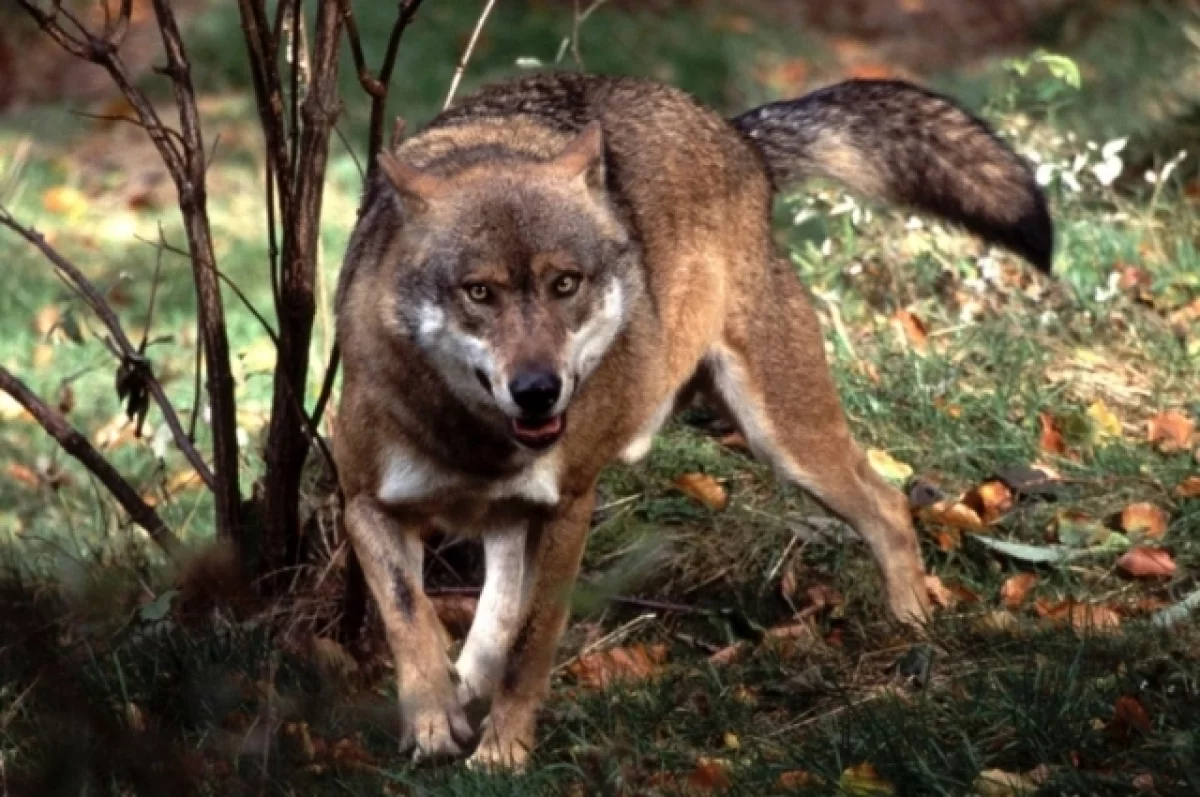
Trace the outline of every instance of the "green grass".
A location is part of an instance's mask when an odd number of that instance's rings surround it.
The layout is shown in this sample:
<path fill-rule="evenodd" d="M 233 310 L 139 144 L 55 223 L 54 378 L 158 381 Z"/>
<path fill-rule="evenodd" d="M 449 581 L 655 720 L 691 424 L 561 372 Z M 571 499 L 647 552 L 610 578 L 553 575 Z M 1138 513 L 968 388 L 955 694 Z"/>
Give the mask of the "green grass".
<path fill-rule="evenodd" d="M 1038 69 L 1016 84 L 998 68 L 942 78 L 1043 161 L 1069 165 L 1090 141 L 1132 134 L 1125 177 L 1106 189 L 1082 170 L 1083 191 L 1049 187 L 1060 238 L 1055 280 L 1032 276 L 1014 259 L 931 223 L 912 230 L 896 210 L 831 213 L 846 197 L 825 186 L 779 203 L 779 235 L 822 313 L 834 373 L 856 435 L 954 497 L 1006 467 L 1047 460 L 1065 476 L 1055 501 L 1021 501 L 985 534 L 1040 546 L 1067 509 L 1108 524 L 1130 502 L 1152 501 L 1170 514 L 1163 545 L 1174 555 L 1179 575 L 1165 582 L 1132 582 L 1115 571 L 1116 553 L 1042 567 L 992 555 L 967 538 L 958 548 L 939 544 L 935 524 L 919 525 L 929 570 L 970 599 L 942 614 L 923 648 L 883 624 L 877 577 L 865 549 L 797 491 L 778 487 L 767 470 L 724 445 L 694 417 L 673 423 L 641 466 L 609 469 L 562 660 L 618 630 L 617 645 L 667 644 L 670 657 L 654 679 L 599 692 L 560 672 L 529 775 L 497 778 L 454 767 L 414 768 L 396 756 L 391 674 L 377 648 L 364 651 L 364 668 L 342 681 L 310 649 L 330 613 L 325 591 L 271 613 L 251 604 L 213 612 L 178 583 L 89 481 L 35 426 L 0 406 L 0 538 L 11 577 L 0 602 L 0 770 L 14 794 L 163 793 L 193 787 L 201 794 L 667 794 L 704 789 L 715 768 L 734 793 L 782 794 L 781 775 L 808 772 L 807 793 L 834 794 L 847 769 L 869 762 L 897 794 L 968 794 L 981 770 L 1046 771 L 1041 794 L 1129 794 L 1136 777 L 1151 775 L 1159 795 L 1200 790 L 1200 651 L 1194 623 L 1163 633 L 1148 627 L 1146 600 L 1169 605 L 1193 590 L 1200 561 L 1200 501 L 1172 493 L 1198 466 L 1190 450 L 1167 454 L 1146 442 L 1146 421 L 1165 408 L 1200 417 L 1200 329 L 1170 316 L 1200 296 L 1200 206 L 1182 192 L 1198 152 L 1160 190 L 1140 179 L 1179 150 L 1188 81 L 1200 60 L 1179 12 L 1157 7 L 1118 13 L 1073 45 L 1085 79 L 1081 93 L 1058 88 Z M 20 140 L 32 141 L 5 204 L 47 233 L 104 288 L 119 284 L 123 321 L 141 334 L 156 251 L 132 236 L 183 238 L 168 204 L 131 208 L 127 187 L 153 156 L 128 133 L 46 108 L 0 120 L 0 172 L 14 170 Z M 731 111 L 772 97 L 755 72 L 772 59 L 822 52 L 763 24 L 733 35 L 703 8 L 662 15 L 602 9 L 584 28 L 581 50 L 588 68 L 664 77 Z M 0 299 L 0 361 L 48 397 L 72 389 L 71 420 L 91 436 L 118 414 L 112 364 L 79 304 L 30 249 L 0 234 L 5 273 Z M 209 142 L 217 141 L 210 190 L 220 266 L 262 310 L 269 308 L 258 172 L 261 156 L 230 8 L 205 12 L 189 30 L 200 74 Z M 402 48 L 394 106 L 417 125 L 438 109 L 478 3 L 429 3 Z M 187 421 L 192 410 L 193 310 L 186 264 L 166 255 L 151 335 L 154 364 Z M 552 61 L 571 22 L 563 13 L 502 3 L 472 64 L 465 88 L 515 70 L 518 56 Z M 210 501 L 194 488 L 165 499 L 160 488 L 185 467 L 170 448 L 161 461 L 149 442 L 127 441 L 105 452 L 140 489 L 160 495 L 163 517 L 197 547 L 211 538 Z M 255 320 L 227 293 L 248 484 L 261 467 L 255 441 L 268 407 L 271 350 Z M 359 180 L 353 160 L 335 143 L 325 207 L 324 277 L 331 286 L 355 210 Z M 1039 617 L 1032 600 L 1098 602 L 1121 611 L 1119 634 L 1078 634 Z M 684 472 L 706 472 L 730 491 L 730 507 L 714 513 L 679 493 L 672 481 Z M 1039 575 L 1029 606 L 1002 613 L 1000 585 L 1020 571 Z M 925 352 L 912 352 L 888 320 L 899 309 L 917 314 L 931 332 Z M 1057 459 L 1039 448 L 1039 412 L 1055 416 L 1075 457 Z M 1117 264 L 1138 266 L 1150 279 L 1144 295 L 1105 291 Z M 346 135 L 359 143 L 366 111 L 346 65 Z M 82 330 L 82 344 L 37 329 L 33 318 L 48 307 Z M 932 670 L 918 688 L 893 671 L 898 659 L 932 653 Z M 1098 400 L 1122 422 L 1121 435 L 1101 438 L 1086 411 Z M 808 641 L 771 639 L 763 630 L 791 624 L 797 608 L 812 627 Z M 1136 698 L 1150 724 L 1133 730 L 1114 718 L 1118 698 Z M 83 192 L 75 210 L 48 208 L 46 192 L 66 186 Z M 358 21 L 365 32 L 385 29 L 391 5 L 376 4 Z M 834 608 L 806 608 L 812 584 L 842 597 Z M 732 665 L 715 665 L 708 655 L 738 641 L 747 647 Z M 31 487 L 15 475 L 21 468 L 67 480 Z M 467 571 L 478 563 L 458 547 L 443 557 Z M 371 35 L 367 59 L 378 61 L 381 37 Z M 319 322 L 316 353 L 329 342 Z"/>

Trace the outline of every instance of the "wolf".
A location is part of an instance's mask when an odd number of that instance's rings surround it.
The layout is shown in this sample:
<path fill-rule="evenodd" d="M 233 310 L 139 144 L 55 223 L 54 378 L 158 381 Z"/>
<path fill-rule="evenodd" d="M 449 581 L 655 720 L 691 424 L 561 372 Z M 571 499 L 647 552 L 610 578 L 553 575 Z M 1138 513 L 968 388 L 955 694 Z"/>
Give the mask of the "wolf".
<path fill-rule="evenodd" d="M 806 291 L 772 239 L 771 209 L 774 195 L 814 176 L 832 178 L 863 194 L 931 213 L 1021 255 L 1042 271 L 1050 270 L 1054 234 L 1044 198 L 1025 163 L 982 123 L 949 99 L 900 81 L 852 80 L 727 120 L 680 90 L 645 79 L 551 72 L 492 85 L 458 102 L 378 161 L 379 176 L 367 185 L 334 300 L 345 371 L 333 445 L 346 505 L 345 526 L 383 620 L 394 657 L 404 745 L 419 757 L 461 756 L 484 767 L 520 768 L 527 762 L 589 527 L 598 475 L 613 460 L 636 461 L 648 452 L 654 435 L 688 396 L 703 394 L 735 421 L 755 454 L 858 531 L 879 566 L 888 610 L 899 620 L 920 625 L 929 616 L 923 565 L 905 496 L 876 474 L 852 438 L 824 354 L 822 334 Z M 476 617 L 457 660 L 450 660 L 433 606 L 422 589 L 422 539 L 434 529 L 482 539 L 486 572 Z"/>

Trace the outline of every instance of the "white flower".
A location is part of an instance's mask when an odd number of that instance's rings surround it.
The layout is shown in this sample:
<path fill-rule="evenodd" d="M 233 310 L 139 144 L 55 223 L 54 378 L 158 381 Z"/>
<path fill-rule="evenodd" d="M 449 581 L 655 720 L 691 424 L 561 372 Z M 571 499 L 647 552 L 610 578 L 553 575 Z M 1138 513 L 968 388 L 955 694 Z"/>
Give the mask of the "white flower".
<path fill-rule="evenodd" d="M 975 278 L 968 278 L 963 280 L 963 286 L 973 293 L 980 294 L 986 293 L 988 288 L 987 282 L 983 279 Z"/>
<path fill-rule="evenodd" d="M 1055 164 L 1045 163 L 1039 165 L 1036 170 L 1035 175 L 1036 182 L 1041 186 L 1045 186 L 1050 185 L 1058 168 Z"/>
<path fill-rule="evenodd" d="M 798 226 L 817 216 L 818 212 L 810 207 L 806 207 L 799 210 L 795 215 L 793 219 L 793 225 Z"/>
<path fill-rule="evenodd" d="M 1103 161 L 1092 166 L 1091 171 L 1102 185 L 1107 187 L 1113 183 L 1117 177 L 1119 177 L 1123 169 L 1123 163 L 1119 156 L 1114 155 L 1107 158 Z"/>
<path fill-rule="evenodd" d="M 1073 159 L 1070 171 L 1074 174 L 1078 174 L 1087 163 L 1088 161 L 1088 154 L 1079 154 Z"/>
<path fill-rule="evenodd" d="M 920 230 L 924 228 L 924 222 L 919 216 L 910 216 L 904 225 L 907 230 Z"/>
<path fill-rule="evenodd" d="M 1107 302 L 1117 295 L 1119 288 L 1120 274 L 1116 272 L 1112 272 L 1109 276 L 1105 287 L 1096 289 L 1094 296 L 1095 301 L 1100 303 Z"/>
<path fill-rule="evenodd" d="M 858 262 L 854 262 L 846 270 L 848 275 L 853 276 L 858 276 L 863 272 L 863 268 L 862 264 Z"/>
<path fill-rule="evenodd" d="M 1177 155 L 1165 164 L 1159 175 L 1159 180 L 1164 182 L 1177 167 L 1187 156 L 1186 150 L 1181 150 Z"/>
<path fill-rule="evenodd" d="M 832 239 L 826 237 L 820 248 L 820 252 L 823 257 L 829 257 L 832 253 L 833 248 Z"/>
<path fill-rule="evenodd" d="M 1144 175 L 1144 178 L 1146 182 L 1152 185 L 1158 183 L 1158 176 L 1155 172 L 1151 170 L 1147 170 Z"/>
<path fill-rule="evenodd" d="M 857 210 L 857 204 L 852 197 L 846 196 L 839 203 L 829 210 L 829 215 L 836 216 Z"/>
<path fill-rule="evenodd" d="M 979 268 L 982 279 L 991 282 L 998 282 L 1002 275 L 1002 269 L 999 263 L 989 255 L 978 259 L 977 264 Z"/>

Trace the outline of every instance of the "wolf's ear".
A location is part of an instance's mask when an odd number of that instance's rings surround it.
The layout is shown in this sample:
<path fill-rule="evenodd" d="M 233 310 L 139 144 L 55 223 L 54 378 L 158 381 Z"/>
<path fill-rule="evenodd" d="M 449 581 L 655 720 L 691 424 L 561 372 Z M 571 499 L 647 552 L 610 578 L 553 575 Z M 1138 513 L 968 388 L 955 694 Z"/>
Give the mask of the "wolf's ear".
<path fill-rule="evenodd" d="M 583 188 L 600 189 L 604 184 L 604 136 L 600 123 L 594 121 L 587 125 L 548 166 L 555 175 L 578 183 Z"/>
<path fill-rule="evenodd" d="M 418 209 L 424 208 L 428 203 L 443 192 L 446 182 L 443 178 L 403 162 L 386 150 L 378 154 L 378 163 L 388 180 L 401 196 L 407 205 L 414 205 Z"/>

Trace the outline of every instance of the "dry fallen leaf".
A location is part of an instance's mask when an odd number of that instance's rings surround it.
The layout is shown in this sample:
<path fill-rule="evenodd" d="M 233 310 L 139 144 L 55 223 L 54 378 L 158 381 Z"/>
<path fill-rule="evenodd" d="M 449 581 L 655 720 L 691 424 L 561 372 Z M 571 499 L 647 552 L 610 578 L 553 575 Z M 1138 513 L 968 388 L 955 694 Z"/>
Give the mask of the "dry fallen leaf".
<path fill-rule="evenodd" d="M 66 215 L 74 215 L 81 212 L 87 208 L 88 200 L 86 196 L 77 189 L 69 186 L 55 186 L 44 191 L 41 198 L 44 209 L 51 213 Z"/>
<path fill-rule="evenodd" d="M 1064 457 L 1069 455 L 1068 447 L 1062 433 L 1059 429 L 1053 416 L 1042 411 L 1038 416 L 1041 429 L 1039 439 L 1039 449 L 1046 453 Z"/>
<path fill-rule="evenodd" d="M 1107 406 L 1103 400 L 1096 400 L 1087 408 L 1087 415 L 1092 423 L 1092 441 L 1098 443 L 1120 437 L 1122 433 L 1122 426 L 1120 420 Z"/>
<path fill-rule="evenodd" d="M 667 658 L 667 647 L 663 643 L 650 646 L 640 645 L 611 649 L 585 655 L 570 665 L 567 670 L 583 686 L 599 690 L 617 681 L 638 681 L 650 678 Z"/>
<path fill-rule="evenodd" d="M 919 515 L 926 523 L 944 526 L 957 529 L 979 529 L 983 527 L 983 522 L 978 513 L 965 503 L 949 500 L 941 500 L 919 511 Z"/>
<path fill-rule="evenodd" d="M 947 609 L 952 608 L 956 605 L 957 599 L 954 593 L 944 585 L 939 576 L 935 575 L 925 575 L 925 584 L 927 592 L 930 598 L 936 606 Z"/>
<path fill-rule="evenodd" d="M 1131 536 L 1138 536 L 1150 539 L 1160 539 L 1165 535 L 1169 520 L 1168 514 L 1158 506 L 1147 502 L 1140 502 L 1126 506 L 1122 511 L 1120 518 L 1120 528 Z"/>
<path fill-rule="evenodd" d="M 1004 606 L 1011 609 L 1018 608 L 1023 605 L 1027 598 L 1029 593 L 1038 581 L 1037 575 L 1032 573 L 1018 573 L 1008 578 L 1001 587 L 1000 596 Z"/>
<path fill-rule="evenodd" d="M 924 352 L 928 345 L 928 330 L 926 325 L 918 316 L 906 310 L 901 309 L 896 311 L 890 319 L 893 326 L 912 349 L 919 352 Z"/>
<path fill-rule="evenodd" d="M 871 448 L 866 451 L 868 461 L 872 468 L 880 475 L 890 482 L 898 486 L 905 484 L 913 474 L 913 470 L 911 466 L 894 458 L 887 452 L 879 449 Z"/>
<path fill-rule="evenodd" d="M 868 763 L 863 763 L 847 769 L 842 774 L 838 782 L 839 794 L 845 797 L 881 797 L 895 793 L 894 787 L 888 782 L 882 779 L 872 764 Z"/>
<path fill-rule="evenodd" d="M 718 511 L 722 510 L 728 505 L 728 494 L 724 487 L 713 478 L 706 474 L 696 472 L 681 475 L 674 480 L 675 487 L 687 496 L 711 509 Z"/>
<path fill-rule="evenodd" d="M 1174 410 L 1168 410 L 1159 413 L 1148 422 L 1147 433 L 1147 441 L 1158 446 L 1165 452 L 1171 452 L 1181 450 L 1189 447 L 1195 428 L 1195 422 L 1184 414 Z"/>
<path fill-rule="evenodd" d="M 1116 564 L 1118 569 L 1135 578 L 1148 578 L 1169 577 L 1175 574 L 1176 565 L 1170 554 L 1166 550 L 1143 547 L 1137 547 L 1128 551 L 1119 558 Z"/>
<path fill-rule="evenodd" d="M 998 480 L 989 480 L 974 488 L 965 495 L 963 501 L 977 513 L 983 523 L 988 525 L 992 524 L 1012 508 L 1014 499 L 1012 492 L 1004 483 Z"/>
<path fill-rule="evenodd" d="M 788 791 L 794 791 L 816 787 L 819 783 L 819 779 L 809 772 L 802 770 L 792 770 L 781 773 L 776 782 L 777 788 Z"/>
<path fill-rule="evenodd" d="M 1098 604 L 1084 603 L 1071 600 L 1054 603 L 1040 599 L 1035 604 L 1035 611 L 1042 618 L 1059 625 L 1069 625 L 1079 632 L 1103 632 L 1113 630 L 1120 626 L 1120 616 L 1110 607 Z"/>
<path fill-rule="evenodd" d="M 1120 741 L 1128 741 L 1134 731 L 1143 734 L 1148 734 L 1151 730 L 1151 722 L 1147 711 L 1137 699 L 1128 695 L 1124 695 L 1117 698 L 1114 705 L 1114 717 L 1108 727 L 1109 732 Z"/>
<path fill-rule="evenodd" d="M 28 488 L 35 488 L 39 487 L 41 483 L 41 479 L 37 472 L 25 466 L 15 462 L 9 462 L 5 468 L 5 473 L 8 478 Z"/>
<path fill-rule="evenodd" d="M 692 790 L 701 792 L 722 791 L 729 789 L 732 784 L 729 775 L 730 764 L 725 760 L 700 756 L 695 767 L 689 776 L 688 783 Z"/>
<path fill-rule="evenodd" d="M 978 775 L 972 786 L 972 794 L 982 797 L 1025 797 L 1038 791 L 1038 784 L 1030 777 L 1017 773 L 1012 773 L 997 769 L 990 769 L 982 772 Z"/>
<path fill-rule="evenodd" d="M 1188 476 L 1174 488 L 1174 495 L 1180 498 L 1200 498 L 1200 476 Z"/>

